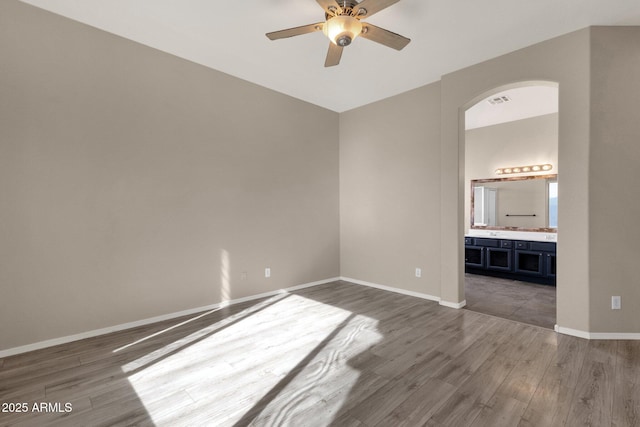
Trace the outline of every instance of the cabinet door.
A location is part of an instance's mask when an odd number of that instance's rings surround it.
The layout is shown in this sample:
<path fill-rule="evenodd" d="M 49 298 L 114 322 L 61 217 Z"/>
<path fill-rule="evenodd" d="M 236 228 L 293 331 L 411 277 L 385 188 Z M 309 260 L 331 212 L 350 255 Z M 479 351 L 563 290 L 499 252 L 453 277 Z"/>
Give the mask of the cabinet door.
<path fill-rule="evenodd" d="M 512 271 L 512 249 L 491 248 L 487 248 L 486 263 L 486 268 L 488 269 L 502 271 Z"/>
<path fill-rule="evenodd" d="M 515 250 L 515 272 L 517 273 L 535 276 L 542 276 L 544 271 L 544 265 L 543 254 L 540 252 L 521 250 Z"/>
<path fill-rule="evenodd" d="M 485 247 L 471 246 L 465 246 L 465 265 L 469 267 L 478 268 L 485 268 L 485 257 L 484 255 L 485 251 Z"/>
<path fill-rule="evenodd" d="M 555 278 L 556 276 L 556 254 L 554 253 L 547 253 L 545 257 L 546 257 L 546 276 L 550 278 Z"/>

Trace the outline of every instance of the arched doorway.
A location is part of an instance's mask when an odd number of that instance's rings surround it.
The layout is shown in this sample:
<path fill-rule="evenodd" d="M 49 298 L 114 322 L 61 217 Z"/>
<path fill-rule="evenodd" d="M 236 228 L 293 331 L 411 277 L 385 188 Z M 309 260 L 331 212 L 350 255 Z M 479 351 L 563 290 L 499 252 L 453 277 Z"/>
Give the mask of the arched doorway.
<path fill-rule="evenodd" d="M 463 118 L 465 162 L 464 230 L 465 236 L 465 269 L 464 292 L 467 309 L 553 329 L 556 323 L 556 276 L 558 153 L 558 83 L 543 81 L 529 81 L 500 87 L 487 91 L 467 104 Z"/>

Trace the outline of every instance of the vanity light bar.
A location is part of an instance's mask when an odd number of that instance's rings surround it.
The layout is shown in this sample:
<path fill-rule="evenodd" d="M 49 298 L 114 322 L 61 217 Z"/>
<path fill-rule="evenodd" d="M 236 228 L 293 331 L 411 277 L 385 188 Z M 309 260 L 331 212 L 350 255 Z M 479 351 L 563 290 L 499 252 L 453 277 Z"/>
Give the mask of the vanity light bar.
<path fill-rule="evenodd" d="M 520 166 L 516 167 L 500 168 L 495 170 L 495 173 L 498 175 L 520 173 L 549 171 L 554 167 L 550 164 L 542 164 L 540 165 Z"/>

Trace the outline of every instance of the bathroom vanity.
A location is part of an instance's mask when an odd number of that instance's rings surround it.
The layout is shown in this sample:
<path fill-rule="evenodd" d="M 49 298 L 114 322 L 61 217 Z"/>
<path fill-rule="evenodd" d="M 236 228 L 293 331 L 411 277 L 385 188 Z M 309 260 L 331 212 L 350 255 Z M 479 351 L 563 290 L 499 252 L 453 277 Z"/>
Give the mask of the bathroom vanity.
<path fill-rule="evenodd" d="M 485 275 L 556 286 L 556 242 L 549 242 L 466 236 L 465 241 L 465 271 L 468 273 Z"/>

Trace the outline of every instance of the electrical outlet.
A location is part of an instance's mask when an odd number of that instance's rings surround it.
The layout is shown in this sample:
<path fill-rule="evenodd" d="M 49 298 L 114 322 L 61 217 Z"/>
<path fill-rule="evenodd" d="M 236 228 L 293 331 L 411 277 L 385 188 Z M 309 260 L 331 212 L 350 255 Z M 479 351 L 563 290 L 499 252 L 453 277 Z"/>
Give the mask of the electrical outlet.
<path fill-rule="evenodd" d="M 620 310 L 621 308 L 621 297 L 619 296 L 612 296 L 611 299 L 611 309 L 614 310 Z"/>
<path fill-rule="evenodd" d="M 268 278 L 271 276 L 271 269 L 267 267 L 266 269 L 265 267 L 265 277 Z"/>
<path fill-rule="evenodd" d="M 421 276 L 421 272 L 422 274 L 421 268 L 416 268 L 415 271 L 415 277 L 420 278 Z"/>
<path fill-rule="evenodd" d="M 241 272 L 240 279 L 241 280 L 246 280 L 247 278 L 247 272 Z"/>

